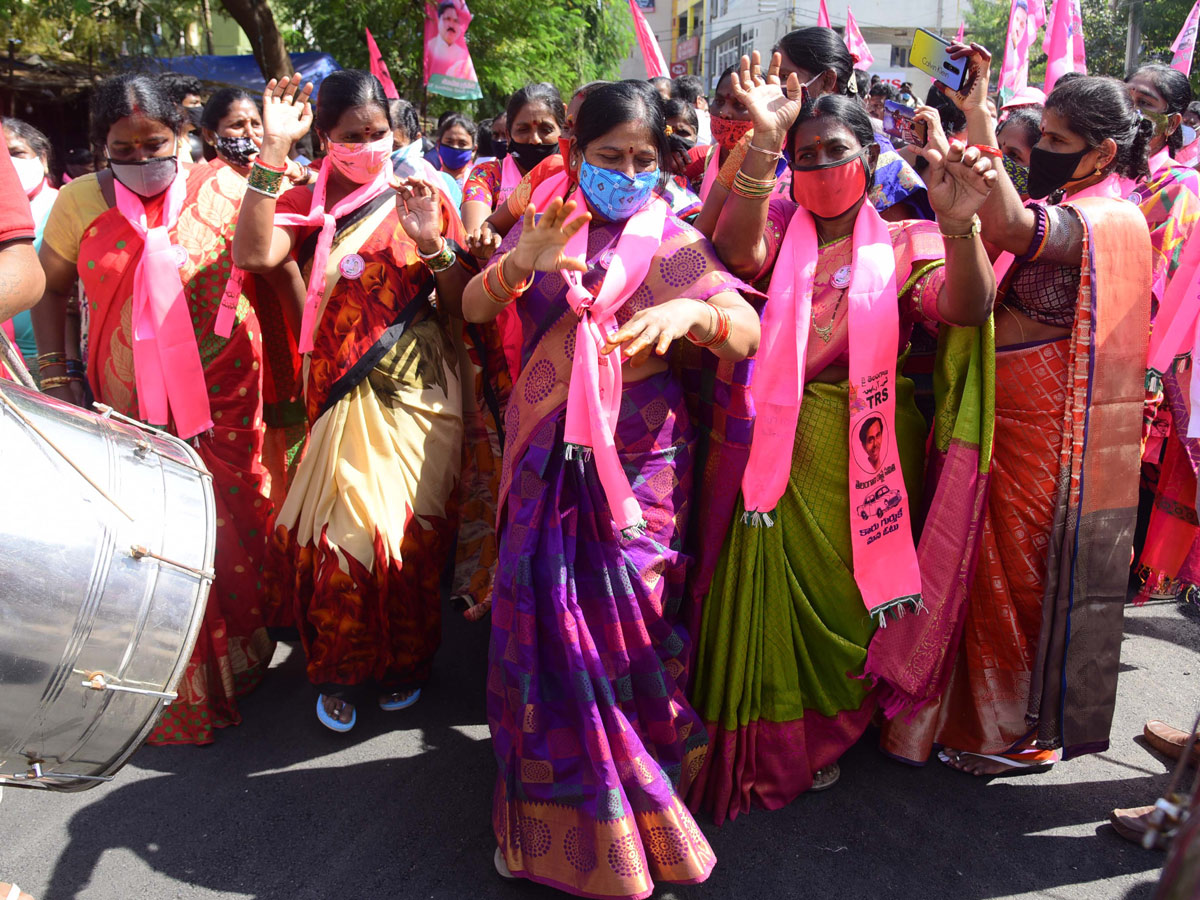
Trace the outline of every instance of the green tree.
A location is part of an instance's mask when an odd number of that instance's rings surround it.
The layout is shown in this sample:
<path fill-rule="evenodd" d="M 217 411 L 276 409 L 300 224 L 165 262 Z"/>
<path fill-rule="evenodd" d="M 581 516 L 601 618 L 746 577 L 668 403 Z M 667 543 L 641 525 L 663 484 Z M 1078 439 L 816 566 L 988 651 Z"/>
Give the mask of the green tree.
<path fill-rule="evenodd" d="M 545 0 L 527 8 L 507 0 L 473 0 L 469 3 L 473 18 L 467 35 L 484 99 L 460 102 L 428 94 L 428 114 L 432 117 L 447 109 L 480 110 L 492 115 L 502 109 L 510 93 L 529 81 L 552 81 L 564 94 L 591 80 L 615 77 L 633 39 L 627 4 L 613 0 Z M 364 29 L 370 27 L 401 95 L 420 106 L 425 98 L 423 87 L 424 0 L 278 0 L 280 18 L 294 23 L 285 36 L 290 49 L 317 49 L 331 54 L 344 67 L 368 68 Z"/>

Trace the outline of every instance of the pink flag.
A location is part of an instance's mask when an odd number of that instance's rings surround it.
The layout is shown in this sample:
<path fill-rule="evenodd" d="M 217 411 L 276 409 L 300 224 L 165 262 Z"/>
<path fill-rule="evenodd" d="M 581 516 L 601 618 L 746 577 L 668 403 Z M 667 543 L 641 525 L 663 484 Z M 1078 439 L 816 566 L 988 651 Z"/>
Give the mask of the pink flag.
<path fill-rule="evenodd" d="M 1072 0 L 1072 37 L 1075 71 L 1086 74 L 1087 70 L 1081 7 L 1081 0 Z"/>
<path fill-rule="evenodd" d="M 1076 39 L 1082 46 L 1083 34 L 1075 34 L 1075 19 L 1074 0 L 1055 0 L 1046 26 L 1046 34 L 1043 44 L 1043 49 L 1047 56 L 1047 67 L 1044 91 L 1049 95 L 1057 81 L 1062 75 L 1076 70 L 1076 61 L 1082 50 L 1076 51 L 1075 47 Z"/>
<path fill-rule="evenodd" d="M 645 62 L 648 78 L 663 76 L 669 77 L 669 71 L 654 34 L 637 4 L 636 0 L 628 0 L 633 20 L 637 41 Z"/>
<path fill-rule="evenodd" d="M 955 38 L 955 43 L 963 43 L 965 36 L 965 23 L 960 22 Z"/>
<path fill-rule="evenodd" d="M 831 22 L 826 4 L 826 0 L 820 0 L 819 11 L 818 13 L 817 26 L 822 27 L 831 28 Z"/>
<path fill-rule="evenodd" d="M 370 71 L 378 79 L 382 86 L 386 97 L 390 99 L 399 99 L 399 94 L 391 78 L 390 73 L 379 48 L 369 29 L 365 30 L 370 62 Z"/>
<path fill-rule="evenodd" d="M 1012 0 L 1009 25 L 1002 68 L 999 78 L 999 87 L 1003 101 L 1009 99 L 1012 95 L 1028 86 L 1028 72 L 1029 52 L 1034 42 L 1038 29 L 1045 23 L 1045 11 L 1043 0 Z"/>
<path fill-rule="evenodd" d="M 1189 77 L 1196 40 L 1198 20 L 1200 20 L 1200 0 L 1197 0 L 1171 48 L 1174 54 L 1171 66 Z"/>
<path fill-rule="evenodd" d="M 854 68 L 862 70 L 869 70 L 874 63 L 874 57 L 860 31 L 851 10 L 848 5 L 844 37 L 844 41 L 854 61 Z"/>

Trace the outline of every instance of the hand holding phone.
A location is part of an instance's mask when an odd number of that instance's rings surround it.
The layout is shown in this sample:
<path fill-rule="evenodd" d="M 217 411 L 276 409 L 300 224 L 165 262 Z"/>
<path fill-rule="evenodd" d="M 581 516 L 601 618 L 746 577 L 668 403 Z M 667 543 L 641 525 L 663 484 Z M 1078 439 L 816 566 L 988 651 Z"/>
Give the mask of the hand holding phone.
<path fill-rule="evenodd" d="M 884 107 L 883 127 L 885 133 L 906 143 L 922 148 L 927 144 L 927 127 L 926 123 L 915 118 L 916 112 L 907 106 L 892 100 L 885 100 Z"/>
<path fill-rule="evenodd" d="M 969 72 L 969 61 L 965 59 L 954 59 L 949 52 L 950 42 L 924 29 L 918 28 L 915 33 L 909 59 L 910 65 L 924 72 L 953 91 L 961 91 Z"/>

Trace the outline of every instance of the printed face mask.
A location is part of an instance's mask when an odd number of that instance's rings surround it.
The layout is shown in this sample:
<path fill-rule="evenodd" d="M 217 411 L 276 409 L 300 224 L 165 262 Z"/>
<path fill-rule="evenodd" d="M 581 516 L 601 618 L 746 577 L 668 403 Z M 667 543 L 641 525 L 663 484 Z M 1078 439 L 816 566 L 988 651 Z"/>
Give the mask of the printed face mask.
<path fill-rule="evenodd" d="M 470 163 L 473 153 L 473 148 L 456 148 L 445 145 L 439 144 L 438 153 L 444 167 L 450 171 L 457 171 L 464 168 Z"/>
<path fill-rule="evenodd" d="M 1003 166 L 1019 195 L 1027 196 L 1029 192 L 1029 168 L 1021 165 L 1013 159 L 1007 155 L 1002 158 Z"/>
<path fill-rule="evenodd" d="M 113 173 L 114 178 L 131 191 L 144 198 L 154 197 L 166 190 L 174 180 L 178 171 L 178 161 L 175 155 L 167 157 L 154 157 L 139 161 L 115 161 L 109 158 L 109 166 Z"/>
<path fill-rule="evenodd" d="M 1032 199 L 1041 200 L 1060 189 L 1075 179 L 1075 173 L 1084 156 L 1090 151 L 1086 148 L 1078 152 L 1066 153 L 1054 153 L 1035 146 L 1031 149 L 1028 182 L 1028 194 Z"/>
<path fill-rule="evenodd" d="M 45 178 L 45 167 L 40 158 L 36 157 L 21 158 L 13 157 L 12 162 L 17 173 L 22 187 L 27 196 L 31 197 L 42 184 Z"/>
<path fill-rule="evenodd" d="M 250 137 L 216 137 L 215 147 L 219 156 L 235 166 L 249 166 L 258 153 L 258 147 Z"/>
<path fill-rule="evenodd" d="M 559 145 L 557 141 L 552 143 L 537 144 L 527 143 L 512 143 L 509 148 L 514 159 L 521 168 L 527 172 L 546 159 L 559 152 Z"/>
<path fill-rule="evenodd" d="M 867 147 L 850 157 L 820 166 L 794 169 L 792 173 L 792 198 L 816 217 L 829 219 L 839 217 L 861 200 L 866 193 L 868 181 L 866 165 L 864 161 Z"/>
<path fill-rule="evenodd" d="M 329 142 L 327 151 L 330 161 L 341 175 L 350 181 L 359 184 L 365 184 L 374 180 L 385 167 L 390 168 L 390 157 L 393 141 L 392 135 L 389 133 L 381 139 L 367 143 L 341 143 Z"/>
<path fill-rule="evenodd" d="M 726 151 L 732 150 L 741 139 L 752 126 L 752 122 L 729 119 L 716 116 L 710 116 L 710 124 L 713 141 Z"/>
<path fill-rule="evenodd" d="M 589 203 L 601 216 L 610 221 L 621 221 L 629 218 L 646 205 L 659 181 L 658 171 L 641 173 L 631 178 L 622 172 L 595 166 L 583 159 L 580 169 L 580 185 Z"/>

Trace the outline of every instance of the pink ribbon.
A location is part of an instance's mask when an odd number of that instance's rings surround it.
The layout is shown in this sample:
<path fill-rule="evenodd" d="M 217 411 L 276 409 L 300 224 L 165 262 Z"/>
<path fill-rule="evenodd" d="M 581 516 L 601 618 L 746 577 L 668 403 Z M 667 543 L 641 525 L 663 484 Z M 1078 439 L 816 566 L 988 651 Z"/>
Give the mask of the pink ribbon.
<path fill-rule="evenodd" d="M 113 179 L 117 209 L 143 241 L 143 251 L 134 271 L 132 318 L 134 368 L 140 417 L 150 424 L 166 426 L 173 417 L 177 436 L 187 439 L 213 427 L 204 372 L 179 270 L 179 260 L 169 234 L 179 220 L 187 192 L 186 172 L 180 171 L 166 192 L 160 226 L 149 228 L 143 199 Z"/>
<path fill-rule="evenodd" d="M 314 187 L 310 211 L 306 214 L 278 214 L 273 218 L 276 226 L 299 228 L 306 227 L 320 227 L 306 295 L 297 350 L 304 354 L 312 351 L 317 311 L 326 287 L 326 269 L 335 231 L 337 219 L 378 197 L 391 187 L 392 174 L 389 161 L 385 163 L 372 181 L 360 185 L 326 211 L 325 207 L 327 184 L 333 164 L 327 159 L 320 171 Z M 243 271 L 235 267 L 226 286 L 214 330 L 219 337 L 230 337 L 235 319 L 235 315 L 245 276 Z"/>
<path fill-rule="evenodd" d="M 887 224 L 870 203 L 863 203 L 854 223 L 852 273 L 846 300 L 850 341 L 849 392 L 849 515 L 855 580 L 867 610 L 885 626 L 885 612 L 920 608 L 921 581 L 895 431 L 896 351 L 899 341 L 899 319 L 894 252 Z M 780 246 L 762 319 L 762 337 L 751 390 L 756 410 L 755 428 L 742 485 L 747 524 L 773 526 L 772 514 L 788 486 L 803 390 L 818 246 L 814 219 L 804 208 L 797 208 Z M 875 462 L 859 432 L 874 434 L 873 420 L 880 420 Z"/>
<path fill-rule="evenodd" d="M 569 460 L 577 450 L 592 451 L 601 484 L 617 525 L 626 539 L 640 534 L 645 526 L 642 512 L 617 455 L 614 434 L 618 419 L 623 385 L 621 347 L 603 355 L 601 349 L 617 328 L 616 313 L 643 282 L 661 241 L 669 207 L 657 196 L 626 222 L 599 290 L 595 297 L 583 286 L 579 272 L 560 271 L 567 284 L 566 300 L 579 319 L 567 403 L 565 431 L 566 455 Z M 587 223 L 566 243 L 565 254 L 586 260 L 589 229 Z"/>
<path fill-rule="evenodd" d="M 702 202 L 706 201 L 709 194 L 719 174 L 721 165 L 720 160 L 720 147 L 714 143 L 710 150 L 699 192 L 699 196 Z"/>

